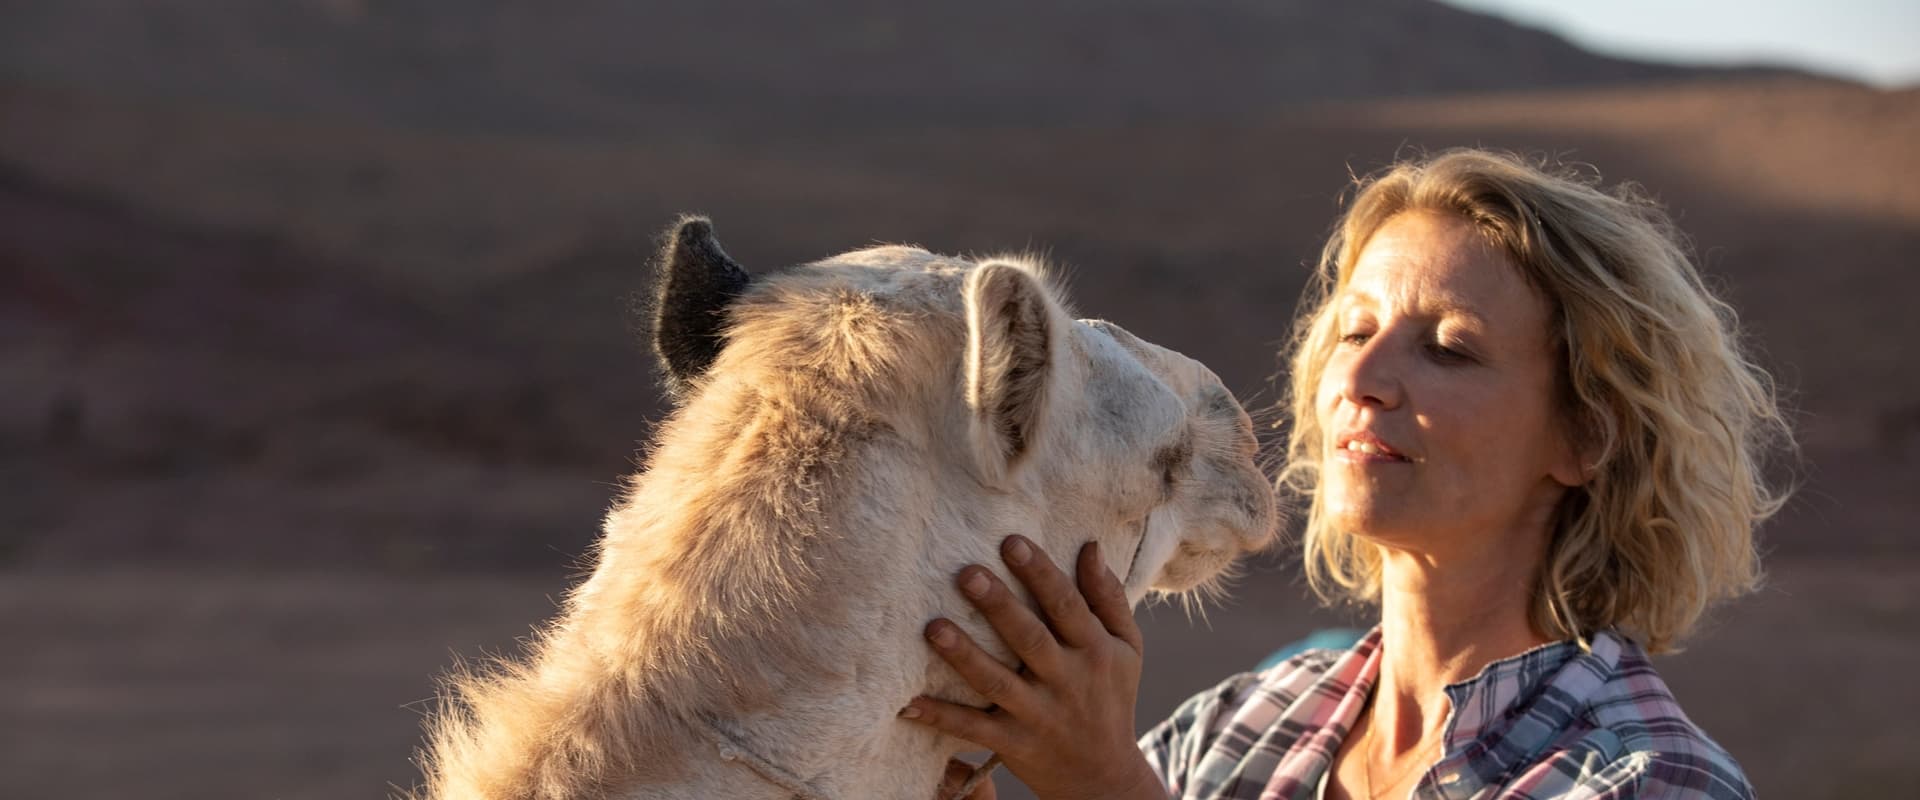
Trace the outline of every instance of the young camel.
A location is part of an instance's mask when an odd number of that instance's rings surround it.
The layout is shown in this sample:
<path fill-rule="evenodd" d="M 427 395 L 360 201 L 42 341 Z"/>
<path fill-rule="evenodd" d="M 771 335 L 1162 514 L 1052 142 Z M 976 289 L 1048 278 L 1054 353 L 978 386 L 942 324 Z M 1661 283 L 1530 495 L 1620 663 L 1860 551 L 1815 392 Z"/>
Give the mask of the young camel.
<path fill-rule="evenodd" d="M 1195 361 L 1143 341 L 1107 322 L 1074 320 L 1035 267 L 1014 259 L 971 263 L 905 247 L 870 248 L 753 279 L 720 250 L 705 219 L 684 219 L 670 235 L 659 265 L 654 344 L 678 407 L 659 428 L 642 470 L 606 519 L 593 574 L 574 590 L 522 659 L 455 676 L 421 758 L 427 798 L 744 798 L 933 798 L 948 758 L 970 746 L 894 716 L 916 694 L 984 705 L 921 641 L 920 630 L 934 616 L 950 617 L 1009 664 L 1012 656 L 950 584 L 965 563 L 1000 565 L 996 547 L 1007 534 L 1025 534 L 1060 564 L 1093 539 L 1134 603 L 1152 591 L 1187 592 L 1218 576 L 1236 555 L 1265 545 L 1276 524 L 1270 486 L 1255 465 L 1250 420 L 1215 376 Z"/>

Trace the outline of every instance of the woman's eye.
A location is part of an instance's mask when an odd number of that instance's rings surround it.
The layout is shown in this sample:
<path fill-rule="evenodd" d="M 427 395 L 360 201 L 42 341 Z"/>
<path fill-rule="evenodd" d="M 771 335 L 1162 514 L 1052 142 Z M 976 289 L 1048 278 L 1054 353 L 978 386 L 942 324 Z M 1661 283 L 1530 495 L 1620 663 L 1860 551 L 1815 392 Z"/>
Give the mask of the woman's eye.
<path fill-rule="evenodd" d="M 1353 332 L 1342 334 L 1339 338 L 1339 342 L 1343 344 L 1356 346 L 1365 344 L 1371 337 L 1370 333 Z"/>
<path fill-rule="evenodd" d="M 1473 360 L 1471 355 L 1462 350 L 1456 349 L 1443 343 L 1435 342 L 1429 344 L 1427 349 L 1431 357 L 1442 363 L 1467 363 Z"/>

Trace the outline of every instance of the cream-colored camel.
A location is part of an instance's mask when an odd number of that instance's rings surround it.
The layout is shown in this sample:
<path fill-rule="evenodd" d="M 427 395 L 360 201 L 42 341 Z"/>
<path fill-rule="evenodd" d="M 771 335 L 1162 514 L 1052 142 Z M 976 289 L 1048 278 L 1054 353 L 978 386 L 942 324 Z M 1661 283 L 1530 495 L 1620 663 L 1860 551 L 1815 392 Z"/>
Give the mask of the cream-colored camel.
<path fill-rule="evenodd" d="M 1238 554 L 1268 542 L 1275 516 L 1269 485 L 1255 466 L 1251 422 L 1216 377 L 1198 363 L 1101 321 L 1074 321 L 1031 265 L 1003 260 L 974 264 L 906 247 L 873 248 L 752 279 L 718 248 L 704 219 L 687 219 L 672 234 L 662 260 L 655 342 L 679 407 L 665 422 L 624 499 L 607 515 L 596 568 L 520 661 L 457 677 L 423 754 L 424 795 L 436 798 L 899 798 L 932 799 L 948 757 L 970 746 L 894 716 L 917 693 L 983 705 L 922 642 L 921 629 L 933 617 L 947 615 L 1011 664 L 1011 655 L 952 587 L 953 575 L 968 562 L 1000 567 L 997 545 L 1009 533 L 1029 535 L 1061 565 L 1093 538 L 1135 602 L 1152 590 L 1185 592 L 1216 576 Z"/>

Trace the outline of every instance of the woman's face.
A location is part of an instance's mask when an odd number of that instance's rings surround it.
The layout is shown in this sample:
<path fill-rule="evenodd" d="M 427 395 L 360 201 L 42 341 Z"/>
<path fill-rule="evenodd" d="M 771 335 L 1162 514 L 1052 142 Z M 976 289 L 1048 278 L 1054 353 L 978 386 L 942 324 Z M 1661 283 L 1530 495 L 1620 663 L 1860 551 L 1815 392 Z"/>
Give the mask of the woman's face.
<path fill-rule="evenodd" d="M 1337 340 L 1318 387 L 1316 401 L 1324 432 L 1321 501 L 1334 527 L 1398 548 L 1438 555 L 1476 550 L 1515 554 L 1513 538 L 1544 533 L 1565 487 L 1579 483 L 1579 464 L 1554 413 L 1555 354 L 1549 344 L 1549 308 L 1504 253 L 1485 244 L 1469 222 L 1451 214 L 1417 211 L 1391 217 L 1365 244 L 1346 284 L 1332 300 Z"/>

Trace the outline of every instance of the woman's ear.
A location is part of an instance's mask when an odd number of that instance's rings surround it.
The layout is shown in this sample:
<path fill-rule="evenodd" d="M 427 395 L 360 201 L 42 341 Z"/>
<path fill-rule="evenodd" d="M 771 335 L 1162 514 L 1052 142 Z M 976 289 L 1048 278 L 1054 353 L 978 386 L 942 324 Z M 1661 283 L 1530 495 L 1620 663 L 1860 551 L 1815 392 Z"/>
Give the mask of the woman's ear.
<path fill-rule="evenodd" d="M 1562 430 L 1557 439 L 1557 451 L 1549 468 L 1549 476 L 1558 483 L 1569 488 L 1584 486 L 1592 480 L 1597 472 L 1600 447 L 1596 439 L 1597 433 L 1588 425 L 1578 420 L 1561 423 Z"/>

